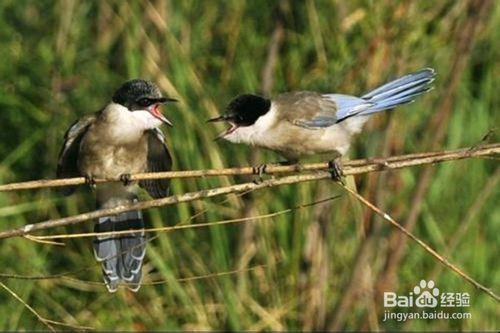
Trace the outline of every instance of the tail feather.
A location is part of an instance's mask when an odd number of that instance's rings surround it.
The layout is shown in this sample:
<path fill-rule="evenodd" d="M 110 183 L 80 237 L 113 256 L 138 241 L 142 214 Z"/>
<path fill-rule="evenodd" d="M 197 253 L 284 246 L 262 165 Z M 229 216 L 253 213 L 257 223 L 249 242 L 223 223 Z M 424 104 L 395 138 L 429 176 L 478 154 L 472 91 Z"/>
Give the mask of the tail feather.
<path fill-rule="evenodd" d="M 361 98 L 368 102 L 373 103 L 374 104 L 356 115 L 366 115 L 377 112 L 396 107 L 396 106 L 412 102 L 415 97 L 424 93 L 432 89 L 431 85 L 435 77 L 435 71 L 430 68 L 426 68 L 419 71 L 409 74 L 383 85 L 364 95 Z"/>
<path fill-rule="evenodd" d="M 360 97 L 366 99 L 370 99 L 375 96 L 399 86 L 402 86 L 408 83 L 414 82 L 423 79 L 427 79 L 432 78 L 436 75 L 434 69 L 430 68 L 425 68 L 416 72 L 405 75 L 401 77 L 383 85 Z"/>
<path fill-rule="evenodd" d="M 136 292 L 140 289 L 141 283 L 141 274 L 135 274 L 131 280 L 129 281 L 128 282 L 128 287 L 131 291 Z"/>
<path fill-rule="evenodd" d="M 102 263 L 103 276 L 107 287 L 110 292 L 115 292 L 122 281 L 126 282 L 129 289 L 135 291 L 139 290 L 142 273 L 142 265 L 145 254 L 146 247 L 144 233 L 144 225 L 141 211 L 130 211 L 115 216 L 99 218 L 95 228 L 96 232 L 122 231 L 125 230 L 138 230 L 137 232 L 121 235 L 106 235 L 96 237 L 93 243 L 95 256 L 98 261 Z"/>
<path fill-rule="evenodd" d="M 371 100 L 369 101 L 375 102 L 396 96 L 402 94 L 406 93 L 408 91 L 418 89 L 429 82 L 429 80 L 425 78 L 410 82 L 400 85 L 396 86 L 389 90 L 386 90 L 368 99 Z"/>
<path fill-rule="evenodd" d="M 387 99 L 378 102 L 372 107 L 360 113 L 360 115 L 366 115 L 393 108 L 399 105 L 412 103 L 414 100 L 414 98 L 429 91 L 433 89 L 432 87 L 414 87 L 416 88 L 406 91 L 400 95 L 397 95 Z"/>

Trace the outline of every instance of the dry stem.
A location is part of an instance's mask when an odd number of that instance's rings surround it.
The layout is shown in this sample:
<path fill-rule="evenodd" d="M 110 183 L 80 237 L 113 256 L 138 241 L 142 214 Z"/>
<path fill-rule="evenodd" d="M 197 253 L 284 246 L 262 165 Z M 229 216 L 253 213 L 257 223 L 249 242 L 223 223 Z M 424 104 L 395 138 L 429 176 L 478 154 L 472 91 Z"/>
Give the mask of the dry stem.
<path fill-rule="evenodd" d="M 98 210 L 73 216 L 26 225 L 22 227 L 0 232 L 0 239 L 18 236 L 23 236 L 39 230 L 79 223 L 95 218 L 113 215 L 133 210 L 139 210 L 198 200 L 206 198 L 264 188 L 329 178 L 330 174 L 326 172 L 316 172 L 308 174 L 289 176 L 276 179 L 270 179 L 257 184 L 252 182 L 186 193 L 148 201 L 139 202 L 132 204 L 119 206 L 112 208 Z M 486 145 L 449 151 L 392 157 L 384 159 L 353 161 L 344 166 L 344 175 L 351 175 L 383 170 L 389 170 L 425 164 L 429 164 L 474 157 L 494 155 L 500 153 L 500 143 Z M 197 173 L 209 171 L 213 174 L 250 174 L 252 170 L 248 168 L 243 168 L 216 170 L 185 171 L 164 173 L 170 175 L 162 178 L 173 178 L 173 174 L 180 173 Z M 270 166 L 270 172 L 290 172 L 297 171 L 297 166 Z M 324 163 L 303 166 L 301 170 L 321 170 L 327 167 Z M 145 177 L 159 177 L 153 173 L 139 177 L 135 175 L 133 179 L 147 179 Z M 68 181 L 63 179 L 58 181 Z"/>
<path fill-rule="evenodd" d="M 396 156 L 386 158 L 366 159 L 347 161 L 343 166 L 345 175 L 351 175 L 389 169 L 396 169 L 415 165 L 430 164 L 438 162 L 461 159 L 472 157 L 490 156 L 500 153 L 500 143 L 489 144 L 447 151 L 421 153 Z M 246 175 L 256 174 L 255 167 L 238 167 L 236 168 L 197 170 L 176 171 L 149 173 L 140 173 L 131 175 L 130 181 L 157 179 L 188 178 L 219 176 Z M 74 178 L 38 180 L 0 185 L 0 192 L 30 189 L 58 187 L 80 185 L 85 184 L 86 181 L 84 177 L 78 177 Z M 268 165 L 265 171 L 266 174 L 275 174 L 327 170 L 328 168 L 328 163 L 313 163 L 301 165 Z M 96 183 L 116 182 L 120 181 L 119 177 L 114 179 L 95 179 Z"/>

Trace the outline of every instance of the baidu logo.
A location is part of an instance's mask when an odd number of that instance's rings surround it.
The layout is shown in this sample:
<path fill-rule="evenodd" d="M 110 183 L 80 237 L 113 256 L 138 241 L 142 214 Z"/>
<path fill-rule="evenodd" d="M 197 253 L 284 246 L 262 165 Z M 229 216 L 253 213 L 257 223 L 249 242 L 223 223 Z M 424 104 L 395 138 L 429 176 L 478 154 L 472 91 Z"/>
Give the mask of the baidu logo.
<path fill-rule="evenodd" d="M 421 280 L 408 295 L 399 295 L 394 292 L 384 292 L 384 307 L 408 307 L 429 308 L 434 308 L 438 306 L 445 307 L 468 307 L 469 305 L 470 297 L 468 293 L 440 292 L 433 280 L 425 281 L 427 280 Z"/>
<path fill-rule="evenodd" d="M 470 307 L 470 297 L 468 293 L 448 292 L 443 292 L 438 288 L 433 280 L 422 280 L 407 294 L 398 294 L 394 292 L 384 292 L 384 307 L 389 309 L 384 310 L 384 316 L 383 321 L 391 320 L 402 321 L 421 319 L 435 319 L 450 320 L 471 319 L 471 313 L 458 308 Z M 445 310 L 441 308 L 457 308 L 454 310 Z M 409 309 L 413 308 L 420 309 L 417 311 Z"/>
<path fill-rule="evenodd" d="M 434 281 L 430 280 L 429 281 L 421 280 L 419 285 L 415 286 L 413 290 L 414 293 L 417 297 L 414 304 L 418 307 L 429 307 L 433 308 L 437 306 L 438 302 L 439 290 L 435 285 Z"/>

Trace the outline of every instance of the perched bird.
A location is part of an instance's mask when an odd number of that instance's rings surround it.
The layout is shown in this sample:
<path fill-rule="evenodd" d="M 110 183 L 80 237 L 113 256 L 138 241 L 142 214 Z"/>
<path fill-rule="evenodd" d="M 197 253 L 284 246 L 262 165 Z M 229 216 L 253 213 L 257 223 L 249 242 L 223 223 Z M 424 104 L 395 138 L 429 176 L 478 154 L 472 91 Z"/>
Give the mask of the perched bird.
<path fill-rule="evenodd" d="M 360 97 L 340 94 L 325 94 L 309 91 L 287 92 L 270 99 L 250 94 L 240 95 L 231 101 L 224 114 L 209 120 L 209 122 L 225 121 L 230 124 L 229 128 L 217 137 L 236 143 L 242 143 L 271 150 L 279 153 L 287 159 L 287 164 L 296 164 L 301 156 L 328 153 L 333 157 L 330 161 L 334 178 L 339 178 L 341 170 L 337 160 L 348 151 L 353 136 L 361 131 L 364 124 L 373 113 L 393 108 L 399 105 L 412 102 L 415 97 L 429 91 L 435 76 L 435 71 L 429 67 L 399 78 L 381 86 Z"/>
<path fill-rule="evenodd" d="M 163 103 L 177 101 L 167 97 L 163 97 L 158 87 L 152 82 L 140 79 L 136 79 L 124 83 L 114 94 L 111 102 L 98 112 L 84 117 L 73 124 L 65 134 L 65 140 L 59 155 L 57 170 L 57 178 L 85 176 L 90 185 L 95 185 L 94 178 L 120 178 L 123 183 L 104 183 L 96 186 L 97 208 L 110 208 L 137 201 L 136 191 L 138 186 L 129 180 L 131 173 L 167 171 L 171 170 L 172 160 L 162 132 L 158 127 L 164 123 L 172 127 L 171 122 L 163 116 L 159 109 Z M 140 287 L 142 264 L 146 249 L 142 211 L 129 211 L 118 215 L 99 218 L 95 226 L 95 232 L 130 230 L 138 231 L 120 236 L 98 236 L 93 243 L 95 256 L 102 264 L 104 279 L 109 292 L 115 292 L 121 282 L 125 282 L 130 290 L 137 291 Z M 139 186 L 143 188 L 154 198 L 167 197 L 169 190 L 169 180 L 139 180 Z M 63 194 L 68 195 L 74 193 L 75 187 L 65 187 Z"/>

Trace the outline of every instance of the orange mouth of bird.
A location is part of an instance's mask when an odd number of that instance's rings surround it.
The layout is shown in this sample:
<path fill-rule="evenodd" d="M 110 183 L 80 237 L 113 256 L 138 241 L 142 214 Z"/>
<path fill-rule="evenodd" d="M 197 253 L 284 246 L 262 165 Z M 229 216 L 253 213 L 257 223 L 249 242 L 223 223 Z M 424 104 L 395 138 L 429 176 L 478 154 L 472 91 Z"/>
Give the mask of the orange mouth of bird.
<path fill-rule="evenodd" d="M 149 111 L 153 116 L 169 126 L 173 126 L 171 122 L 161 113 L 160 108 L 160 103 L 152 105 L 149 109 Z"/>
<path fill-rule="evenodd" d="M 161 120 L 163 120 L 165 118 L 163 114 L 162 114 L 160 110 L 160 106 L 161 105 L 157 104 L 152 107 L 151 112 L 153 115 Z"/>

